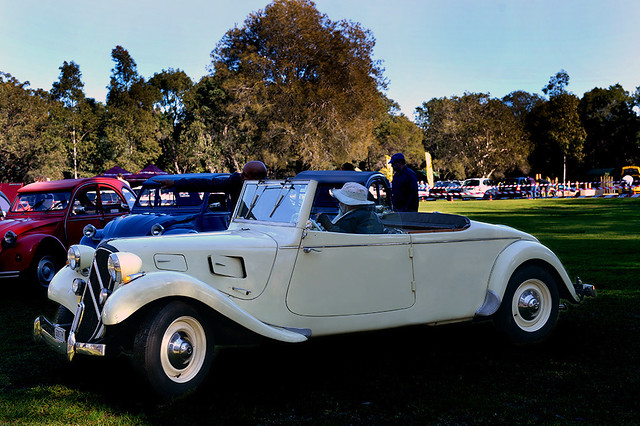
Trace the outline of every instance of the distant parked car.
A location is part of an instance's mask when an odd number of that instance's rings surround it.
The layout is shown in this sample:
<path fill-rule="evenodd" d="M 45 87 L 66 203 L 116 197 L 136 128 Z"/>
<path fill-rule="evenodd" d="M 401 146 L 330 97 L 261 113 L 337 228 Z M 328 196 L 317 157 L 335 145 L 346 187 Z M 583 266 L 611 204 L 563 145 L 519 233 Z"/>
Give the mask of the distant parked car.
<path fill-rule="evenodd" d="M 34 183 L 20 188 L 5 219 L 0 222 L 0 235 L 2 239 L 0 253 L 0 279 L 17 278 L 27 279 L 46 288 L 56 272 L 65 264 L 67 247 L 79 243 L 85 225 L 92 224 L 101 228 L 111 220 L 129 212 L 136 197 L 127 184 L 116 179 L 95 177 L 97 178 L 73 179 Z"/>
<path fill-rule="evenodd" d="M 96 248 L 101 240 L 106 239 L 150 235 L 154 236 L 224 230 L 228 227 L 230 212 L 230 195 L 224 192 L 213 192 L 199 191 L 195 188 L 190 189 L 188 182 L 203 178 L 226 177 L 230 174 L 214 173 L 164 175 L 146 180 L 138 192 L 138 196 L 132 209 L 131 214 L 117 218 L 109 223 L 101 230 L 90 224 L 85 227 L 84 236 L 80 243 Z M 173 188 L 162 189 L 159 182 L 154 179 L 171 180 L 183 180 L 187 182 L 181 186 L 183 190 L 177 191 Z"/>
<path fill-rule="evenodd" d="M 454 190 L 459 190 L 461 186 L 461 182 L 456 180 L 448 180 L 444 181 L 440 181 L 435 183 L 433 188 L 430 189 L 430 198 L 446 198 L 449 191 Z"/>
<path fill-rule="evenodd" d="M 462 188 L 460 192 L 460 198 L 469 198 L 480 199 L 484 197 L 485 192 L 493 187 L 493 183 L 490 179 L 486 178 L 471 178 L 465 180 L 462 184 Z"/>
<path fill-rule="evenodd" d="M 507 178 L 496 187 L 486 191 L 483 197 L 484 199 L 511 198 L 526 198 L 530 196 L 534 197 L 538 196 L 538 187 L 534 179 L 526 177 L 518 177 L 514 178 Z"/>

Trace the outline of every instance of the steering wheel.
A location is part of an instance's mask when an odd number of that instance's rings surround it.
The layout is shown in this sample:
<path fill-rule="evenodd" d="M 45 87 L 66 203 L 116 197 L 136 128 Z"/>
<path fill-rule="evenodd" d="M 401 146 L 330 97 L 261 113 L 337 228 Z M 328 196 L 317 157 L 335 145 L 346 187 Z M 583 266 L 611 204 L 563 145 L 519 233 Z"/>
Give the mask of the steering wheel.
<path fill-rule="evenodd" d="M 309 227 L 309 229 L 313 230 L 324 231 L 324 228 L 318 223 L 313 219 L 308 219 L 307 221 L 307 225 L 311 225 Z"/>

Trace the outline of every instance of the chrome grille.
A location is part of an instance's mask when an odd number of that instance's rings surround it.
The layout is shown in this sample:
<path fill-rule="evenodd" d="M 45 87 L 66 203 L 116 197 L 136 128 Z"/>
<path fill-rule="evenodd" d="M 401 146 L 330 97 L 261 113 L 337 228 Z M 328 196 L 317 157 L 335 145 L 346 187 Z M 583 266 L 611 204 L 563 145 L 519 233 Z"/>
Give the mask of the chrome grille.
<path fill-rule="evenodd" d="M 85 310 L 76 331 L 76 337 L 78 341 L 85 342 L 89 342 L 97 338 L 101 337 L 103 326 L 101 320 L 101 310 L 98 302 L 101 289 L 106 288 L 112 291 L 113 287 L 107 268 L 109 255 L 116 251 L 113 247 L 106 245 L 101 245 L 96 250 L 89 275 L 89 280 L 82 296 L 82 301 L 85 306 Z"/>

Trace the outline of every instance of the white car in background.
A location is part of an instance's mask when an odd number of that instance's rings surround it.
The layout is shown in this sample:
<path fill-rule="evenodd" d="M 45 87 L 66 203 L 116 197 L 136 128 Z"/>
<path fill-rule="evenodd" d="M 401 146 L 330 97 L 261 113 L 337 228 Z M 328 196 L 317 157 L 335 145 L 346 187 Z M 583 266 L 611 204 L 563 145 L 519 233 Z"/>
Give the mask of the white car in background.
<path fill-rule="evenodd" d="M 462 184 L 462 188 L 460 192 L 461 198 L 467 198 L 482 199 L 484 196 L 486 191 L 493 187 L 493 183 L 490 179 L 486 178 L 470 178 L 465 180 Z"/>

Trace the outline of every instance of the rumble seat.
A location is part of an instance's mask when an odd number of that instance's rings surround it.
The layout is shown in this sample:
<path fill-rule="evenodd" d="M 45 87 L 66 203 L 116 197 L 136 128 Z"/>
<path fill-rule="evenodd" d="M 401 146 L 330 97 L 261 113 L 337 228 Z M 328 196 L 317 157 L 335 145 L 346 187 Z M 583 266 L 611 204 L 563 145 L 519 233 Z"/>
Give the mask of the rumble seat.
<path fill-rule="evenodd" d="M 466 217 L 457 215 L 438 213 L 439 212 L 428 213 L 406 212 L 392 212 L 380 216 L 384 227 L 390 229 L 398 229 L 410 233 L 435 232 L 447 232 L 464 230 L 470 226 L 470 220 Z"/>

